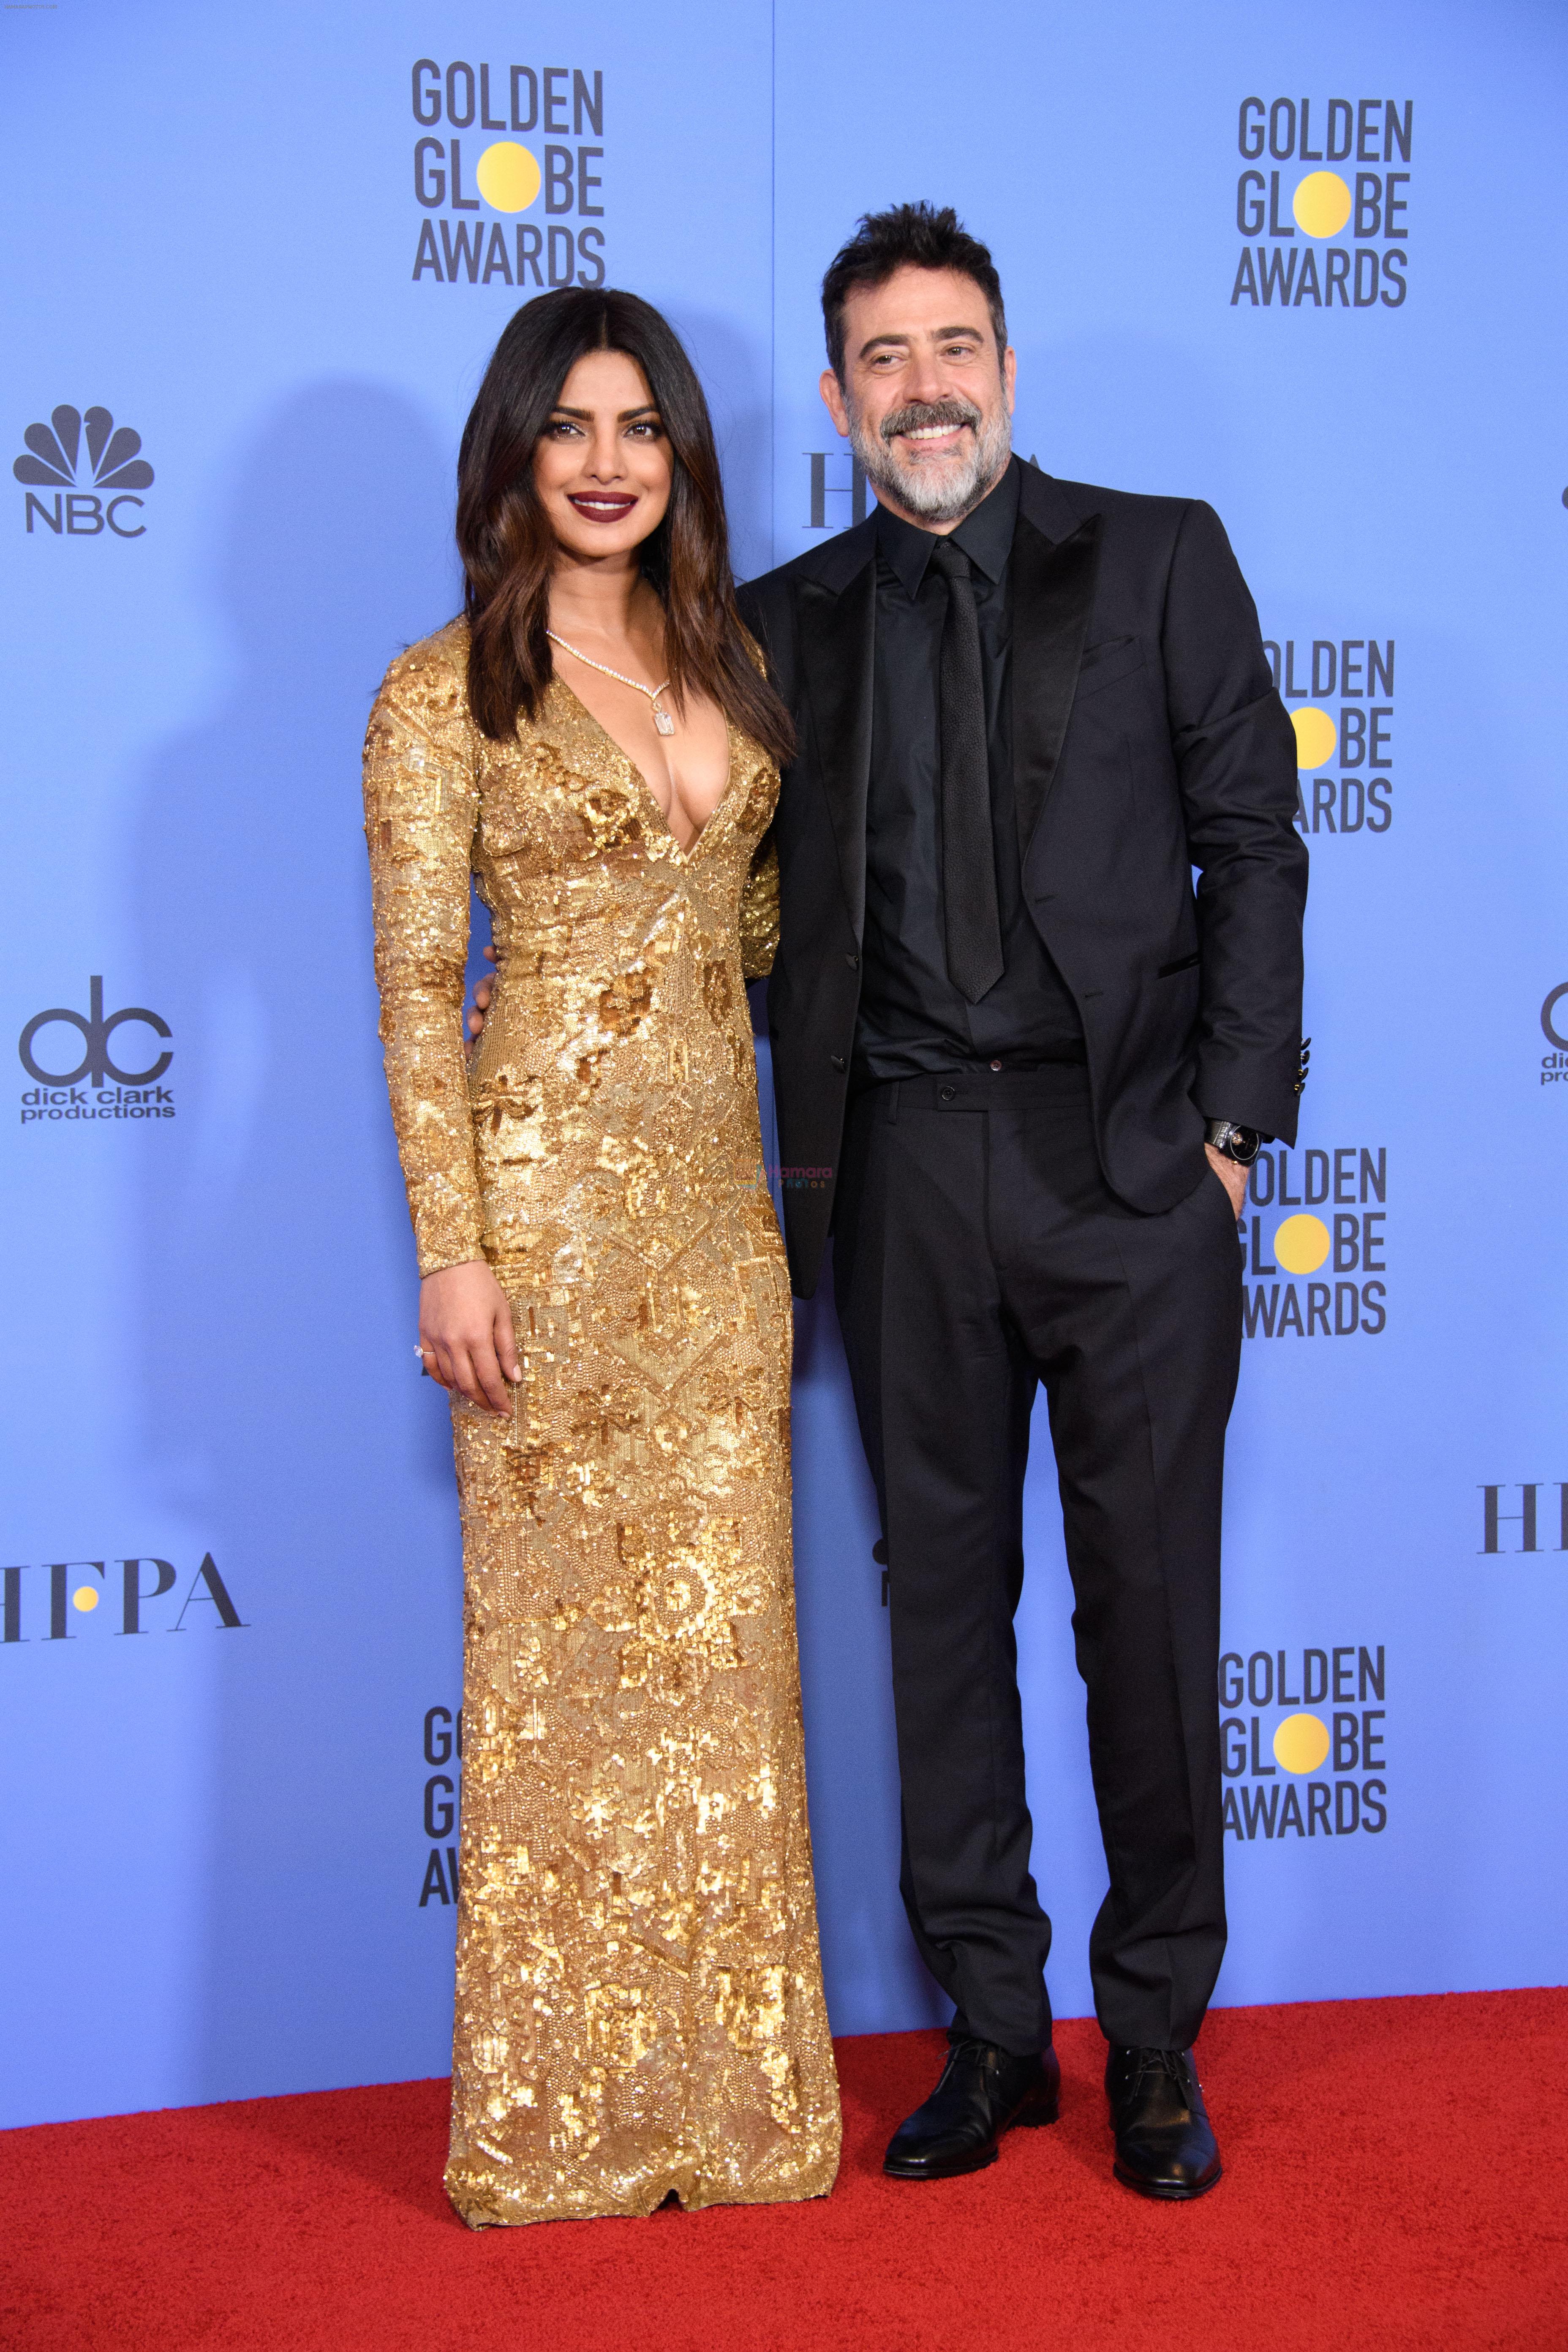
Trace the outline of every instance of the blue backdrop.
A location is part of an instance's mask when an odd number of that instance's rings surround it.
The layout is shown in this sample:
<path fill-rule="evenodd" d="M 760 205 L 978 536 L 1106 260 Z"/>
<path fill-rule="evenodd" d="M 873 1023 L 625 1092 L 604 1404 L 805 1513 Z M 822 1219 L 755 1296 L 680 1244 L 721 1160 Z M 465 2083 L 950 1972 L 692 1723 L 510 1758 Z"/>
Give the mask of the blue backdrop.
<path fill-rule="evenodd" d="M 1251 581 L 1301 748 L 1313 1067 L 1300 1146 L 1259 1163 L 1247 1223 L 1248 1338 L 1230 1456 L 1224 1677 L 1233 2002 L 1552 1981 L 1563 1975 L 1564 1794 L 1556 1756 L 1568 1545 L 1558 1168 L 1568 1107 L 1568 940 L 1563 918 L 1563 324 L 1548 263 L 1563 243 L 1568 23 L 1544 3 L 1007 5 L 955 35 L 951 9 L 912 0 L 899 17 L 810 0 L 591 0 L 564 26 L 488 5 L 214 13 L 176 0 L 6 12 L 0 89 L 18 231 L 5 246 L 4 588 L 9 1290 L 0 1647 L 8 2039 L 0 2119 L 10 2123 L 445 2072 L 450 2005 L 460 1567 L 445 1405 L 410 1370 L 416 1281 L 376 1046 L 357 761 L 367 702 L 391 654 L 455 609 L 448 517 L 456 438 L 490 345 L 517 300 L 566 277 L 632 286 L 671 312 L 700 365 L 719 422 L 742 573 L 851 520 L 858 491 L 817 398 L 820 268 L 861 210 L 915 194 L 953 202 L 996 251 L 1019 358 L 1018 446 L 1058 474 L 1211 499 Z M 896 1801 L 874 1519 L 826 1300 L 797 1319 L 797 1560 L 813 1812 L 830 2005 L 839 2032 L 934 2018 L 896 1900 Z M 1039 1424 L 1021 1629 L 1037 1872 L 1057 1923 L 1056 2006 L 1087 2011 L 1086 1931 L 1102 1888 L 1047 1439 Z"/>

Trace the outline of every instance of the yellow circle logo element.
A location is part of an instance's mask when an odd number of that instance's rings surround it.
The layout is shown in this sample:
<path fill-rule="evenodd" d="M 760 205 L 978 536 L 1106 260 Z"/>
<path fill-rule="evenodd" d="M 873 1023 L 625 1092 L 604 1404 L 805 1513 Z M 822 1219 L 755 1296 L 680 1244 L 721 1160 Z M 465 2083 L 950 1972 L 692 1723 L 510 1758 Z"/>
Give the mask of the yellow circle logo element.
<path fill-rule="evenodd" d="M 1329 1231 L 1322 1220 L 1307 1213 L 1286 1218 L 1274 1235 L 1273 1251 L 1279 1265 L 1292 1275 L 1310 1275 L 1323 1265 L 1331 1247 Z"/>
<path fill-rule="evenodd" d="M 1296 223 L 1306 235 L 1317 239 L 1329 238 L 1342 230 L 1352 212 L 1352 195 L 1348 184 L 1336 172 L 1321 171 L 1310 173 L 1298 184 L 1291 205 Z"/>
<path fill-rule="evenodd" d="M 97 1608 L 100 1596 L 95 1589 L 84 1586 L 76 1590 L 72 1596 L 74 1607 L 79 1612 L 87 1614 Z"/>
<path fill-rule="evenodd" d="M 1318 1769 L 1327 1758 L 1331 1743 L 1328 1727 L 1319 1717 L 1308 1712 L 1300 1712 L 1284 1718 L 1276 1728 L 1272 1743 L 1275 1759 L 1286 1770 L 1298 1775 L 1309 1774 Z"/>
<path fill-rule="evenodd" d="M 1337 746 L 1337 729 L 1330 714 L 1317 706 L 1307 705 L 1291 712 L 1291 720 L 1297 740 L 1298 770 L 1310 771 L 1319 768 L 1331 758 Z"/>
<path fill-rule="evenodd" d="M 531 152 L 515 142 L 498 142 L 489 146 L 479 158 L 476 173 L 477 183 L 483 198 L 495 210 L 507 213 L 522 212 L 534 203 L 541 186 L 541 168 Z"/>

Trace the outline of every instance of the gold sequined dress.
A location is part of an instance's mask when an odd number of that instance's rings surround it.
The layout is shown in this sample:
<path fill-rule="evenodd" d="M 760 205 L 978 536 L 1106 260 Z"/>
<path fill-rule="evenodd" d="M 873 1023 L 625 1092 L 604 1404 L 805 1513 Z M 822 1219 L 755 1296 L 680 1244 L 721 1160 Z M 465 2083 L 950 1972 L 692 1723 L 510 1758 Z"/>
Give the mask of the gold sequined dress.
<path fill-rule="evenodd" d="M 467 631 L 459 622 L 401 656 L 388 672 L 366 736 L 365 797 L 385 1063 L 422 1274 L 483 1255 L 510 1299 L 524 1370 L 514 1423 L 453 1404 L 465 1557 L 464 1783 L 449 2196 L 471 2225 L 651 2211 L 673 2190 L 686 2207 L 823 2195 L 837 2173 L 840 2115 L 820 1974 L 806 1811 L 793 1598 L 788 1435 L 791 1307 L 783 1249 L 764 1182 L 744 972 L 770 961 L 774 875 L 752 865 L 778 791 L 773 763 L 731 728 L 728 793 L 690 851 L 680 850 L 642 775 L 560 680 L 507 744 L 484 739 L 467 710 Z M 466 1074 L 460 1041 L 471 869 L 492 916 L 500 976 L 479 1052 Z"/>

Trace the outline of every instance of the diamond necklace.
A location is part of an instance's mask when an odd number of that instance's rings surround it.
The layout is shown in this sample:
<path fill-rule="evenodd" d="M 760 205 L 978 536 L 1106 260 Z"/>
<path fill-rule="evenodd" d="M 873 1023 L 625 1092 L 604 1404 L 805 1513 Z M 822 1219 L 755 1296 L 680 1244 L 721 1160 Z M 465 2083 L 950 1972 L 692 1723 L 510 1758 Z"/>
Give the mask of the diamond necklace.
<path fill-rule="evenodd" d="M 675 730 L 675 720 L 668 713 L 659 709 L 658 698 L 667 688 L 669 683 L 668 679 L 656 688 L 650 689 L 641 683 L 586 656 L 553 631 L 547 628 L 546 636 L 586 666 L 647 696 L 650 702 L 655 728 L 662 737 L 672 736 Z"/>

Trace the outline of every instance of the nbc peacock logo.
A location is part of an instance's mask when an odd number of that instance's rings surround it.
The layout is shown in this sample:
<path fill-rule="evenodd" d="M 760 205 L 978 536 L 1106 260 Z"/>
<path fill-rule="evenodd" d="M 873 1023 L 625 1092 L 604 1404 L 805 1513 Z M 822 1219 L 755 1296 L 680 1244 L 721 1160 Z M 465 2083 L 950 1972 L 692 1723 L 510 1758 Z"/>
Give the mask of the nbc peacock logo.
<path fill-rule="evenodd" d="M 23 435 L 27 453 L 14 461 L 13 475 L 26 489 L 24 516 L 26 532 L 31 536 L 39 523 L 55 536 L 141 538 L 147 526 L 139 519 L 145 501 L 136 494 L 154 481 L 154 468 L 141 456 L 142 436 L 128 425 L 118 426 L 106 407 L 91 406 L 84 414 L 66 404 L 54 408 L 48 423 L 31 423 Z"/>

